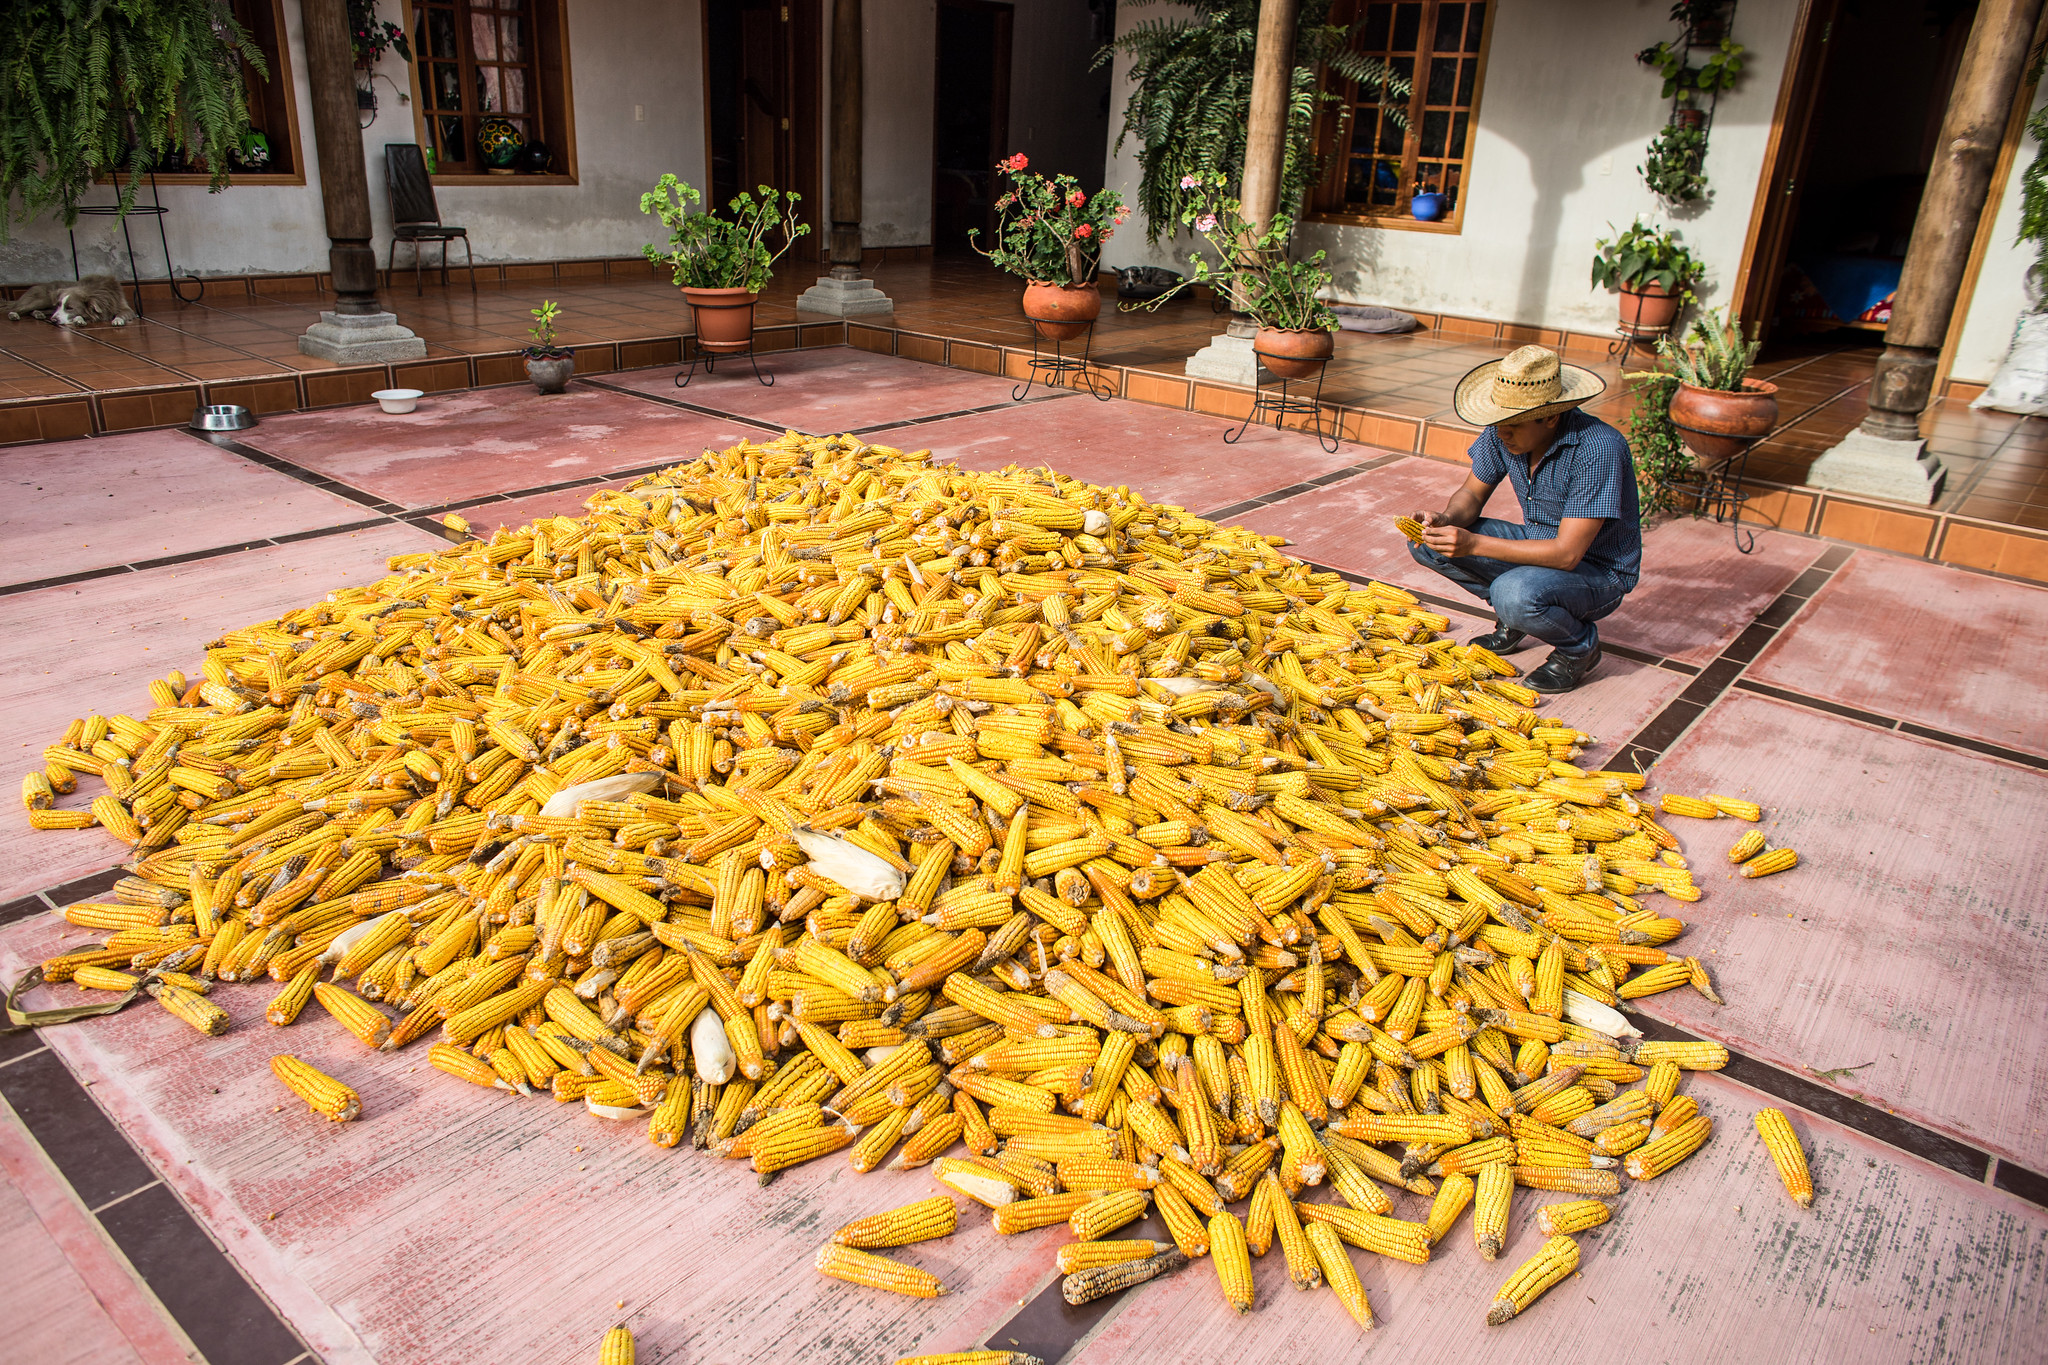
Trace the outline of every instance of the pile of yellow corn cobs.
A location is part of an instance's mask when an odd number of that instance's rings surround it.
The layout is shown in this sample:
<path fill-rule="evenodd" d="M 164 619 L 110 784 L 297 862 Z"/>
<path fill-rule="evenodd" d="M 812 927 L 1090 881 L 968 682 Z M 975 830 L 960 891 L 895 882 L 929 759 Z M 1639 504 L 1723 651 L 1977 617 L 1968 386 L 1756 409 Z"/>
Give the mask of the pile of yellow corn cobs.
<path fill-rule="evenodd" d="M 1371 1316 L 1342 1243 L 1422 1263 L 1469 1202 L 1479 1254 L 1499 1252 L 1515 1187 L 1578 1196 L 1545 1212 L 1545 1252 L 1508 1282 L 1489 1319 L 1504 1321 L 1578 1263 L 1570 1235 L 1605 1220 L 1622 1175 L 1650 1179 L 1703 1143 L 1711 1123 L 1676 1087 L 1679 1070 L 1725 1064 L 1718 1044 L 1640 1042 L 1614 1005 L 1687 984 L 1716 999 L 1702 964 L 1664 949 L 1685 928 L 1643 897 L 1698 898 L 1674 839 L 1632 796 L 1642 778 L 1573 767 L 1586 735 L 1540 719 L 1500 658 L 1439 636 L 1449 623 L 1397 588 L 1310 571 L 1259 536 L 1040 470 L 971 475 L 898 450 L 796 435 L 724 451 L 591 499 L 589 512 L 390 561 L 391 576 L 216 640 L 199 679 L 156 681 L 149 712 L 76 722 L 24 789 L 39 825 L 105 827 L 140 855 L 111 901 L 65 912 L 108 943 L 45 963 L 46 978 L 150 992 L 206 1032 L 229 1025 L 210 983 L 274 980 L 268 1023 L 289 1026 L 312 999 L 369 1047 L 424 1043 L 434 1066 L 472 1083 L 573 1102 L 771 1173 L 845 1148 L 856 1171 L 926 1165 L 1010 1232 L 1068 1222 L 1080 1244 L 1059 1253 L 1077 1303 L 1210 1253 L 1231 1303 L 1253 1306 L 1248 1255 L 1279 1241 L 1296 1284 L 1329 1283 L 1363 1323 Z M 845 1230 L 817 1256 L 821 1272 L 912 1295 L 945 1292 L 933 1275 L 874 1251 L 952 1232 L 958 1208 L 945 1196 Z M 285 1054 L 277 1077 L 332 1120 L 377 1114 L 377 1101 Z M 106 780 L 88 814 L 51 805 L 80 773 Z M 1427 1223 L 1395 1219 L 1385 1186 L 1434 1197 Z M 1155 1206 L 1173 1242 L 1111 1237 Z M 1754 805 L 1719 797 L 1711 811 L 1756 818 Z"/>

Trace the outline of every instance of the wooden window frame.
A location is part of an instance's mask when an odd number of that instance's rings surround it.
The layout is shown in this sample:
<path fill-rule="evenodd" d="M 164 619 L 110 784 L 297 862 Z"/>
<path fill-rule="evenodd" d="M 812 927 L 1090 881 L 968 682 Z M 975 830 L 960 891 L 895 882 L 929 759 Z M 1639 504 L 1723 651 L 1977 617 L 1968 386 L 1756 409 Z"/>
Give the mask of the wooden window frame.
<path fill-rule="evenodd" d="M 271 69 L 268 82 L 250 82 L 251 110 L 262 109 L 263 131 L 272 144 L 274 157 L 281 141 L 293 168 L 287 172 L 232 172 L 227 188 L 246 186 L 305 186 L 305 155 L 300 136 L 299 113 L 292 73 L 292 55 L 284 20 L 282 0 L 250 0 L 251 33 Z M 209 186 L 212 178 L 204 172 L 159 172 L 154 179 L 158 186 Z M 262 31 L 263 20 L 267 15 L 268 33 Z M 112 182 L 116 177 L 101 177 Z"/>
<path fill-rule="evenodd" d="M 559 170 L 545 174 L 494 175 L 487 172 L 436 173 L 430 177 L 435 186 L 466 186 L 575 185 L 579 183 L 569 40 L 567 0 L 531 0 L 531 38 L 535 47 L 535 113 L 528 117 L 542 128 Z M 408 64 L 416 140 L 423 148 L 430 146 L 420 70 L 422 54 L 416 41 L 415 60 Z M 417 39 L 416 12 L 411 0 L 403 4 L 406 32 Z M 465 44 L 469 41 L 467 29 L 460 35 Z"/>
<path fill-rule="evenodd" d="M 1464 210 L 1468 201 L 1492 37 L 1500 13 L 1496 0 L 1463 0 L 1485 5 L 1486 13 L 1478 54 L 1471 102 L 1467 107 L 1467 143 L 1460 161 L 1462 170 L 1457 201 L 1444 218 L 1430 223 L 1413 218 L 1409 210 L 1413 169 L 1420 158 L 1419 144 L 1427 93 L 1426 50 L 1419 47 L 1408 111 L 1409 123 L 1402 149 L 1402 166 L 1396 203 L 1374 213 L 1322 207 L 1341 195 L 1350 156 L 1348 146 L 1336 145 L 1340 129 L 1348 141 L 1357 116 L 1355 98 L 1346 100 L 1346 109 L 1325 110 L 1318 122 L 1315 149 L 1327 161 L 1322 182 L 1315 187 L 1307 221 L 1452 235 L 1461 235 Z M 1433 41 L 1435 11 L 1439 0 L 1420 0 L 1424 10 L 1418 26 L 1418 43 Z M 1330 19 L 1334 24 L 1356 21 L 1367 0 L 1339 0 Z M 1455 158 L 1435 158 L 1448 163 Z"/>

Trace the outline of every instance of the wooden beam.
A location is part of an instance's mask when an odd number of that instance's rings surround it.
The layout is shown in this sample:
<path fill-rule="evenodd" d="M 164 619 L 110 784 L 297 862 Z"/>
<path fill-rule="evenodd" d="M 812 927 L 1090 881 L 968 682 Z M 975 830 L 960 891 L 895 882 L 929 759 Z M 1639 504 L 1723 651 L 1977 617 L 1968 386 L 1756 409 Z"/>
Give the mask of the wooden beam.
<path fill-rule="evenodd" d="M 829 260 L 834 273 L 849 278 L 859 278 L 862 259 L 861 221 L 862 211 L 863 63 L 862 0 L 834 0 L 831 69 L 831 226 Z"/>
<path fill-rule="evenodd" d="M 1966 45 L 1904 263 L 1882 354 L 1872 375 L 1870 411 L 1861 428 L 1868 435 L 1891 440 L 1918 440 L 1920 415 L 1930 401 L 1939 358 L 1955 309 L 1973 240 L 1977 232 L 2043 0 L 1982 0 Z"/>
<path fill-rule="evenodd" d="M 330 242 L 330 268 L 336 294 L 335 312 L 344 315 L 373 315 L 383 311 L 377 297 L 377 277 L 367 179 L 353 72 L 354 62 L 345 0 L 301 0 L 309 92 L 326 227 Z"/>
<path fill-rule="evenodd" d="M 1256 231 L 1263 232 L 1277 214 L 1285 163 L 1289 96 L 1295 61 L 1298 0 L 1262 0 L 1259 10 L 1247 139 L 1240 193 L 1243 215 Z"/>

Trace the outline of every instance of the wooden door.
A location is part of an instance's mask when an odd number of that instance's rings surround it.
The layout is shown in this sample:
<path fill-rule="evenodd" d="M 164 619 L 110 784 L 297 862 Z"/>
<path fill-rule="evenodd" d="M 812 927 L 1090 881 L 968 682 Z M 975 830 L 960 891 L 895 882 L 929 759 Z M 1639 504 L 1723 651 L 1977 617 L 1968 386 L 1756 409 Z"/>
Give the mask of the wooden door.
<path fill-rule="evenodd" d="M 1813 115 L 1821 97 L 1829 44 L 1840 7 L 1840 0 L 1802 0 L 1767 145 L 1741 264 L 1729 295 L 1745 323 L 1753 323 L 1767 336 L 1798 207 Z"/>
<path fill-rule="evenodd" d="M 798 217 L 812 226 L 812 234 L 799 245 L 797 255 L 816 257 L 825 220 L 820 196 L 821 25 L 819 0 L 721 0 L 704 6 L 709 202 L 721 206 L 742 189 L 751 192 L 764 185 L 800 194 Z"/>

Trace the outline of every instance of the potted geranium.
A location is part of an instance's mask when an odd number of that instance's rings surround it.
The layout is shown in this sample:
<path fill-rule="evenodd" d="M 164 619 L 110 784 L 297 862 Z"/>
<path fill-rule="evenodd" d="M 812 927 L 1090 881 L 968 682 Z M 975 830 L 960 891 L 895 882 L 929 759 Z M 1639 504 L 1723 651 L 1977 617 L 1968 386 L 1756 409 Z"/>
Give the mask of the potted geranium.
<path fill-rule="evenodd" d="M 1761 343 L 1754 328 L 1746 338 L 1737 315 L 1730 313 L 1725 322 L 1717 309 L 1695 320 L 1680 343 L 1664 337 L 1657 344 L 1662 370 L 1625 376 L 1633 380 L 1666 376 L 1677 382 L 1669 403 L 1669 420 L 1704 466 L 1730 457 L 1770 432 L 1778 416 L 1777 386 L 1747 376 Z"/>
<path fill-rule="evenodd" d="M 978 229 L 969 232 L 972 247 L 1002 269 L 1026 280 L 1022 309 L 1042 337 L 1053 340 L 1077 339 L 1100 314 L 1101 294 L 1097 281 L 1103 245 L 1128 215 L 1117 192 L 1105 189 L 1089 196 L 1072 175 L 1025 174 L 1029 159 L 1021 152 L 998 163 L 997 169 L 1010 179 L 1010 188 L 996 200 L 998 223 L 991 248 L 985 251 L 977 243 Z"/>
<path fill-rule="evenodd" d="M 571 350 L 556 345 L 555 321 L 559 314 L 558 304 L 551 300 L 544 300 L 540 307 L 530 310 L 538 325 L 528 329 L 535 342 L 521 351 L 526 372 L 540 394 L 563 393 L 574 369 L 574 355 Z"/>
<path fill-rule="evenodd" d="M 1191 276 L 1181 285 L 1139 306 L 1150 311 L 1188 285 L 1202 284 L 1234 298 L 1234 306 L 1260 325 L 1253 349 L 1267 369 L 1284 379 L 1310 378 L 1332 354 L 1339 319 L 1321 296 L 1333 280 L 1323 264 L 1327 254 L 1320 250 L 1305 260 L 1290 260 L 1287 254 L 1294 221 L 1282 213 L 1262 232 L 1242 217 L 1241 202 L 1224 194 L 1227 182 L 1220 173 L 1184 176 L 1180 187 L 1189 194 L 1191 205 L 1183 214 L 1183 223 L 1207 240 L 1218 260 L 1196 256 Z"/>
<path fill-rule="evenodd" d="M 1597 241 L 1591 274 L 1592 284 L 1620 292 L 1620 324 L 1634 334 L 1658 334 L 1668 330 L 1682 307 L 1697 301 L 1692 289 L 1705 275 L 1705 265 L 1678 240 L 1677 232 L 1650 225 L 1640 218 L 1613 238 Z"/>
<path fill-rule="evenodd" d="M 690 212 L 702 200 L 698 191 L 672 174 L 663 174 L 654 190 L 642 195 L 641 212 L 655 214 L 671 233 L 667 248 L 648 243 L 642 250 L 649 262 L 670 264 L 676 284 L 692 307 L 699 349 L 716 352 L 744 351 L 751 343 L 755 303 L 772 276 L 772 264 L 811 229 L 795 217 L 798 193 L 782 193 L 765 185 L 757 187 L 758 198 L 743 191 L 728 203 L 728 218 L 711 211 Z M 779 232 L 783 243 L 771 252 L 766 239 Z"/>

